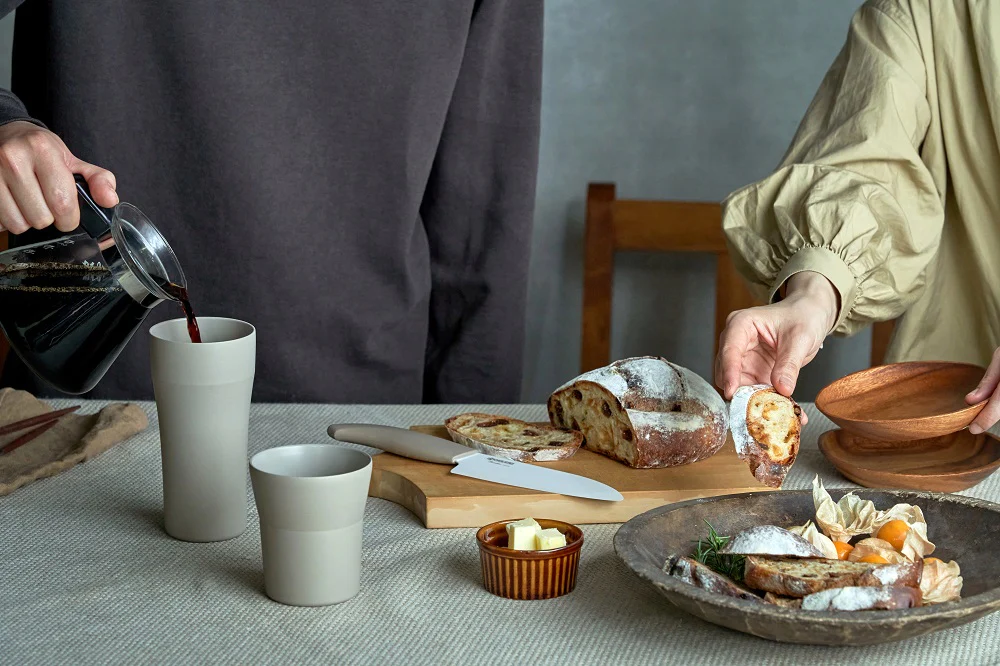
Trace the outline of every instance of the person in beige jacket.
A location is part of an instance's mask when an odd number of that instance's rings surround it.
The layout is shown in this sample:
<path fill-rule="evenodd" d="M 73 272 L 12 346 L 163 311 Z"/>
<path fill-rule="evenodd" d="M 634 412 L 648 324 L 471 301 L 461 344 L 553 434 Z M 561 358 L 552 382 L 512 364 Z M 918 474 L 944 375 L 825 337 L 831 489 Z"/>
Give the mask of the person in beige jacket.
<path fill-rule="evenodd" d="M 868 0 L 853 17 L 846 43 L 823 81 L 776 173 L 734 193 L 724 203 L 723 225 L 735 263 L 765 305 L 733 313 L 722 335 L 715 378 L 728 399 L 740 384 L 764 382 L 791 396 L 800 368 L 814 358 L 827 334 L 851 335 L 873 322 L 899 318 L 885 361 L 946 360 L 989 365 L 980 386 L 966 397 L 970 403 L 991 399 L 970 429 L 977 433 L 1000 420 L 1000 140 L 1000 1 L 952 0 Z"/>

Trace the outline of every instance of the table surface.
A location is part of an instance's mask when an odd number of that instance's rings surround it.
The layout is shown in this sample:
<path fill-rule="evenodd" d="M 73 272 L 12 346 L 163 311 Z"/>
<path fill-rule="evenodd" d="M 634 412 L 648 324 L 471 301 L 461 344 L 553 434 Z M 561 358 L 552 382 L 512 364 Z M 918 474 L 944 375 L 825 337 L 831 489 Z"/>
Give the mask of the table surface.
<path fill-rule="evenodd" d="M 861 648 L 826 648 L 777 644 L 705 623 L 678 610 L 629 570 L 614 553 L 613 537 L 619 525 L 582 526 L 586 539 L 576 590 L 562 599 L 518 603 L 489 595 L 482 587 L 474 529 L 428 530 L 408 511 L 385 500 L 369 499 L 365 515 L 362 589 L 359 597 L 338 606 L 296 609 L 271 602 L 263 593 L 258 522 L 251 495 L 248 530 L 233 541 L 194 545 L 169 538 L 162 529 L 161 477 L 155 409 L 143 403 L 152 420 L 148 430 L 95 459 L 58 476 L 31 484 L 0 500 L 0 663 L 221 663 L 430 664 L 453 663 L 692 663 L 730 666 L 735 663 L 802 664 L 1000 664 L 1000 615 L 995 614 L 960 628 L 901 643 Z M 326 425 L 336 422 L 369 422 L 400 426 L 438 422 L 462 409 L 497 411 L 525 419 L 544 419 L 542 406 L 340 406 L 260 404 L 252 407 L 250 453 L 281 444 L 326 441 Z M 815 441 L 831 424 L 810 405 L 800 458 L 786 480 L 787 489 L 808 488 L 816 472 L 830 488 L 851 487 L 821 456 Z M 991 478 L 963 494 L 1000 501 L 1000 477 Z M 84 411 L 96 410 L 102 403 L 85 403 Z"/>

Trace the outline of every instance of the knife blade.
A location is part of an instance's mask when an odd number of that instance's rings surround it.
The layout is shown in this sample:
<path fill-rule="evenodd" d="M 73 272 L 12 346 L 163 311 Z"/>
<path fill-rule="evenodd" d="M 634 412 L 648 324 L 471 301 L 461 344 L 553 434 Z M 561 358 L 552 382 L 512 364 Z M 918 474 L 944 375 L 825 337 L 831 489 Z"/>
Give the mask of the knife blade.
<path fill-rule="evenodd" d="M 455 465 L 450 473 L 506 485 L 571 496 L 608 501 L 622 501 L 622 495 L 612 487 L 587 477 L 489 455 L 459 444 L 430 435 L 407 429 L 369 424 L 336 424 L 328 427 L 328 434 L 335 440 L 375 447 L 396 455 L 432 463 Z"/>

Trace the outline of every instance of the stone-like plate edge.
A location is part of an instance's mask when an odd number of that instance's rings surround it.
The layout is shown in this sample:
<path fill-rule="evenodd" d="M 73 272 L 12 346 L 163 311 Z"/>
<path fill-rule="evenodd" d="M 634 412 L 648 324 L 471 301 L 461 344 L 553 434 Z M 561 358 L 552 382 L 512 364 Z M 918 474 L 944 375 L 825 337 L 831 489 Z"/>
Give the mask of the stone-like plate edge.
<path fill-rule="evenodd" d="M 811 491 L 801 490 L 776 493 L 745 493 L 692 500 L 662 506 L 638 515 L 621 526 L 614 537 L 614 547 L 619 558 L 641 578 L 647 581 L 676 606 L 705 621 L 773 641 L 800 644 L 837 646 L 868 645 L 898 641 L 965 624 L 1000 609 L 1000 586 L 953 603 L 896 611 L 819 612 L 785 608 L 727 597 L 702 590 L 662 573 L 661 567 L 667 553 L 651 553 L 638 544 L 638 535 L 658 516 L 698 505 L 734 499 L 777 495 L 811 497 Z M 991 511 L 1000 519 L 1000 505 L 985 500 L 932 492 L 853 489 L 860 497 L 873 492 L 896 496 L 900 502 L 918 503 L 930 501 L 953 502 Z M 692 543 L 701 534 L 695 534 L 691 536 Z"/>

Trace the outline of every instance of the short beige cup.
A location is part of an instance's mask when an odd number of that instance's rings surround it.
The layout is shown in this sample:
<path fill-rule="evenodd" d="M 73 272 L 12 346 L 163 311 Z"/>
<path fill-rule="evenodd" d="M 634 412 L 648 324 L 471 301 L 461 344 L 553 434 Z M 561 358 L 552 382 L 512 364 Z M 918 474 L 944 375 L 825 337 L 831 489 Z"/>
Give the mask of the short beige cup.
<path fill-rule="evenodd" d="M 165 532 L 177 539 L 194 542 L 220 541 L 240 536 L 246 529 L 248 514 L 246 471 L 250 404 L 255 372 L 256 333 L 253 325 L 233 319 L 202 317 L 198 319 L 203 342 L 197 344 L 190 342 L 185 319 L 169 320 L 150 328 L 151 369 L 159 424 L 163 480 Z"/>
<path fill-rule="evenodd" d="M 257 454 L 250 460 L 250 475 L 260 521 L 265 591 L 270 598 L 281 603 L 297 606 L 324 606 L 346 601 L 357 595 L 360 589 L 363 520 L 372 468 L 372 458 L 364 452 L 331 444 L 304 444 L 272 448 Z"/>

